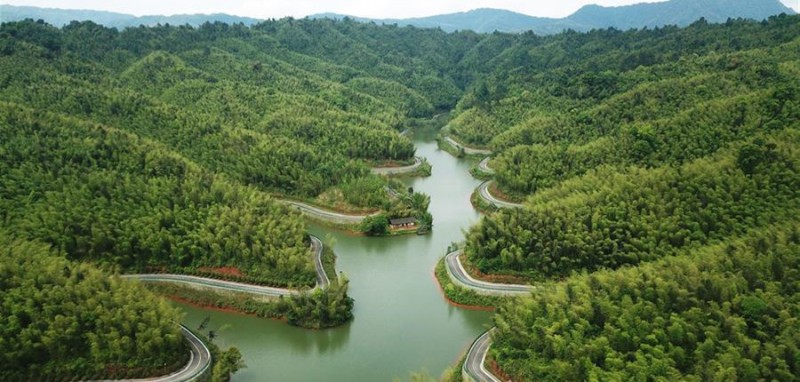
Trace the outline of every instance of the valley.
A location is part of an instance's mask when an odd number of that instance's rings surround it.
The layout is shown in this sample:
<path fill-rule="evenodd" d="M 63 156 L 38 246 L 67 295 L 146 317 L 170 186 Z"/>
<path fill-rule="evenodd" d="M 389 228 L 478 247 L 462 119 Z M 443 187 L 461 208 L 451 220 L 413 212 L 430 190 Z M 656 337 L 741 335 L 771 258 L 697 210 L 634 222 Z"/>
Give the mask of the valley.
<path fill-rule="evenodd" d="M 480 380 L 622 380 L 652 378 L 670 380 L 794 380 L 800 372 L 797 324 L 800 194 L 800 16 L 783 14 L 760 21 L 740 19 L 621 31 L 613 28 L 550 35 L 458 32 L 328 19 L 282 19 L 244 24 L 157 25 L 115 29 L 84 20 L 57 28 L 39 19 L 0 24 L 0 228 L 2 289 L 8 293 L 0 306 L 0 380 L 142 378 L 186 370 L 219 381 L 393 380 L 398 379 L 460 381 L 463 375 Z"/>

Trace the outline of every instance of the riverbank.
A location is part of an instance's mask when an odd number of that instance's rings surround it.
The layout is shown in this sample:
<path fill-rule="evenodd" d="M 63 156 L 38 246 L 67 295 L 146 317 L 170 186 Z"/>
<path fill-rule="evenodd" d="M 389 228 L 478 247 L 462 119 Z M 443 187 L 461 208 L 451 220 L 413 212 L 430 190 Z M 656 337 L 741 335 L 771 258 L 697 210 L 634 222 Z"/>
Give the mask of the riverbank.
<path fill-rule="evenodd" d="M 427 158 L 432 165 L 432 176 L 424 178 L 399 178 L 405 191 L 410 187 L 431 196 L 429 211 L 434 217 L 435 228 L 430 234 L 383 237 L 367 237 L 329 228 L 328 224 L 309 224 L 309 232 L 324 239 L 331 237 L 335 243 L 337 273 L 341 269 L 350 279 L 348 294 L 357 301 L 353 312 L 355 319 L 342 326 L 320 331 L 300 329 L 279 321 L 186 307 L 187 322 L 199 322 L 207 316 L 226 328 L 219 331 L 218 341 L 234 345 L 240 349 L 249 366 L 235 375 L 234 382 L 252 382 L 272 380 L 289 382 L 323 380 L 337 382 L 358 380 L 371 381 L 389 381 L 395 378 L 407 379 L 409 373 L 425 369 L 438 378 L 445 369 L 450 369 L 472 342 L 490 323 L 490 311 L 459 308 L 446 302 L 432 272 L 441 255 L 452 241 L 461 240 L 463 230 L 474 224 L 481 216 L 470 206 L 469 195 L 480 184 L 467 173 L 472 164 L 438 149 L 433 139 L 436 131 L 414 131 L 417 155 Z"/>

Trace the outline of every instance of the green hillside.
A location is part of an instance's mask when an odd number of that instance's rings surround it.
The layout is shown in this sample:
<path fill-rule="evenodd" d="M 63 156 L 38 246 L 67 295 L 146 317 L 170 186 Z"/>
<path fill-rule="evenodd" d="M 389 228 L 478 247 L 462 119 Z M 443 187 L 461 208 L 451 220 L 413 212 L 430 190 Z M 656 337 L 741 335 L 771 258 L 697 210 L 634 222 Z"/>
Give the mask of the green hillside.
<path fill-rule="evenodd" d="M 783 15 L 760 22 L 739 20 L 627 31 L 608 29 L 552 35 L 457 33 L 345 21 L 282 19 L 247 25 L 212 24 L 109 29 L 87 21 L 59 28 L 31 20 L 0 25 L 0 230 L 9 248 L 0 269 L 28 267 L 10 287 L 22 297 L 5 302 L 0 330 L 16 330 L 32 324 L 11 313 L 48 287 L 33 276 L 38 268 L 53 275 L 50 282 L 71 284 L 72 266 L 99 276 L 124 272 L 162 271 L 219 276 L 222 268 L 244 281 L 284 287 L 313 286 L 315 273 L 304 221 L 279 200 L 299 200 L 345 213 L 385 212 L 364 223 L 369 232 L 384 232 L 386 218 L 414 215 L 429 222 L 427 195 L 405 195 L 406 185 L 371 173 L 371 166 L 413 163 L 416 148 L 400 131 L 451 115 L 446 133 L 469 146 L 491 148 L 496 189 L 525 203 L 523 208 L 490 213 L 466 232 L 465 262 L 491 278 L 524 280 L 540 286 L 531 297 L 503 305 L 495 317 L 498 330 L 489 356 L 514 380 L 646 379 L 683 380 L 793 380 L 800 372 L 797 324 L 797 217 L 800 212 L 800 16 Z M 263 316 L 283 316 L 295 324 L 322 328 L 352 317 L 345 278 L 327 293 L 319 290 L 266 307 L 239 300 L 217 306 L 243 305 Z M 41 347 L 20 337 L 2 361 L 21 365 L 12 377 L 47 380 L 61 369 L 28 366 L 51 353 L 24 353 Z M 116 361 L 117 348 L 91 359 L 79 352 L 62 358 L 76 377 L 101 372 Z M 131 314 L 114 316 L 108 325 L 165 330 L 163 320 Z M 124 367 L 149 372 L 155 361 L 175 362 L 151 345 Z M 53 310 L 75 308 L 62 300 L 52 300 Z M 126 294 L 137 293 L 141 286 L 120 283 Z M 15 291 L 31 284 L 33 297 Z M 43 256 L 25 260 L 28 249 Z M 113 309 L 128 309 L 122 299 Z"/>
<path fill-rule="evenodd" d="M 538 285 L 531 298 L 503 305 L 495 318 L 498 329 L 490 356 L 501 370 L 515 380 L 781 380 L 794 380 L 798 374 L 796 263 L 797 217 L 800 212 L 800 156 L 800 63 L 798 56 L 800 25 L 796 17 L 777 17 L 761 23 L 734 21 L 718 25 L 696 22 L 686 29 L 670 28 L 623 32 L 606 29 L 585 34 L 567 33 L 551 37 L 521 36 L 504 48 L 487 77 L 472 84 L 459 104 L 448 133 L 471 145 L 492 147 L 496 184 L 501 193 L 525 200 L 523 208 L 494 212 L 468 231 L 465 251 L 468 263 L 489 276 L 512 276 Z"/>
<path fill-rule="evenodd" d="M 1 375 L 5 381 L 64 380 L 139 377 L 164 374 L 180 369 L 187 362 L 189 353 L 179 328 L 175 323 L 180 317 L 178 311 L 159 298 L 134 283 L 111 277 L 86 264 L 68 261 L 46 245 L 33 241 L 15 240 L 0 230 L 0 243 L 3 249 L 0 270 L 3 298 L 0 302 L 0 346 L 4 350 L 0 354 Z"/>

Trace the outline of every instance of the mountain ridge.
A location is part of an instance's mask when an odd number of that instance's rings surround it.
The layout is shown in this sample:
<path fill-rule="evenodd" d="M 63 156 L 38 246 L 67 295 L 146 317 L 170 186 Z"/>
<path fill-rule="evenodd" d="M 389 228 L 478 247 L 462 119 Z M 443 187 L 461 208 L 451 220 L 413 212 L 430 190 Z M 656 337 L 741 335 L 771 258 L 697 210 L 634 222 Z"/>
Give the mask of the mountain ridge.
<path fill-rule="evenodd" d="M 704 17 L 709 22 L 724 22 L 729 18 L 742 18 L 760 20 L 783 13 L 792 14 L 797 13 L 777 0 L 670 0 L 664 2 L 635 4 L 622 6 L 603 6 L 595 4 L 587 4 L 565 18 L 552 18 L 532 16 L 506 10 L 490 8 L 478 8 L 469 11 L 415 18 L 399 19 L 372 19 L 332 13 L 325 13 L 307 16 L 311 18 L 321 18 L 342 19 L 346 17 L 361 22 L 373 22 L 385 24 L 410 25 L 421 27 L 438 27 L 449 32 L 460 30 L 472 30 L 480 33 L 503 32 L 520 32 L 531 30 L 535 33 L 544 35 L 557 33 L 569 29 L 580 31 L 608 28 L 627 29 L 672 25 L 685 26 Z"/>
<path fill-rule="evenodd" d="M 29 18 L 36 20 L 40 19 L 59 27 L 69 24 L 73 20 L 81 21 L 90 20 L 101 25 L 122 29 L 126 27 L 151 26 L 158 24 L 182 25 L 187 24 L 195 26 L 208 22 L 244 23 L 249 26 L 264 20 L 259 19 L 232 15 L 223 13 L 203 14 L 149 15 L 137 16 L 129 14 L 107 11 L 79 9 L 46 8 L 27 6 L 16 6 L 0 4 L 0 22 L 20 21 Z"/>
<path fill-rule="evenodd" d="M 662 2 L 607 7 L 595 4 L 586 5 L 567 17 L 559 18 L 537 17 L 503 9 L 479 8 L 467 11 L 404 19 L 387 18 L 381 19 L 360 17 L 335 13 L 320 13 L 307 16 L 312 19 L 326 18 L 338 20 L 346 18 L 360 22 L 426 28 L 440 28 L 445 31 L 471 30 L 479 33 L 532 31 L 537 34 L 546 35 L 558 33 L 566 30 L 585 31 L 612 27 L 619 29 L 653 28 L 668 25 L 685 26 L 702 18 L 710 22 L 724 22 L 730 18 L 742 18 L 760 20 L 783 13 L 792 14 L 797 13 L 777 0 L 671 0 Z M 63 26 L 74 20 L 90 20 L 106 26 L 120 28 L 164 24 L 196 26 L 206 22 L 242 23 L 249 26 L 264 20 L 220 13 L 210 14 L 148 15 L 140 16 L 104 11 L 45 8 L 22 6 L 0 5 L 0 22 L 17 21 L 27 18 L 40 19 L 57 26 Z"/>

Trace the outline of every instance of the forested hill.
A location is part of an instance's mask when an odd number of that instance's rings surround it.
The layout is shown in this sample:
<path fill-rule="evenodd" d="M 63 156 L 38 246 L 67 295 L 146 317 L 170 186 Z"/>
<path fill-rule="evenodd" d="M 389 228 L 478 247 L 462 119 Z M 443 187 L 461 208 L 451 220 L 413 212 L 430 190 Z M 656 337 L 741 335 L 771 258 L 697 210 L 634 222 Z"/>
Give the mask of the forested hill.
<path fill-rule="evenodd" d="M 485 217 L 467 233 L 466 261 L 488 276 L 513 276 L 539 286 L 529 300 L 506 303 L 494 318 L 498 328 L 490 356 L 512 380 L 764 380 L 795 381 L 800 375 L 798 336 L 798 228 L 800 212 L 800 30 L 800 17 L 783 15 L 761 22 L 734 20 L 715 25 L 701 20 L 683 29 L 672 27 L 636 31 L 600 30 L 585 34 L 567 33 L 550 37 L 523 35 L 509 42 L 499 37 L 482 41 L 482 46 L 506 46 L 493 61 L 489 76 L 474 82 L 460 102 L 448 133 L 470 145 L 491 147 L 496 193 L 524 201 L 524 208 L 501 210 Z"/>
<path fill-rule="evenodd" d="M 422 117 L 453 106 L 461 92 L 457 74 L 448 75 L 445 66 L 456 52 L 466 49 L 477 39 L 467 35 L 456 38 L 444 34 L 342 23 L 281 20 L 249 28 L 242 25 L 206 24 L 199 28 L 181 27 L 131 28 L 121 32 L 91 23 L 73 23 L 61 29 L 33 22 L 8 23 L 2 28 L 4 85 L 0 99 L 15 104 L 110 126 L 156 142 L 204 168 L 265 192 L 314 201 L 319 204 L 367 210 L 383 209 L 400 216 L 406 212 L 387 197 L 385 180 L 368 174 L 370 166 L 387 162 L 412 162 L 414 146 L 398 133 L 406 127 L 408 117 Z M 404 44 L 410 41 L 430 43 L 414 46 Z M 382 32 L 380 43 L 372 32 Z"/>
<path fill-rule="evenodd" d="M 44 268 L 57 285 L 74 285 L 77 295 L 85 292 L 73 263 L 90 262 L 105 272 L 152 270 L 218 274 L 223 269 L 247 281 L 293 287 L 314 284 L 313 264 L 303 221 L 274 198 L 290 198 L 351 211 L 385 211 L 390 217 L 424 213 L 427 198 L 390 196 L 392 181 L 370 174 L 371 165 L 412 162 L 415 146 L 398 132 L 452 108 L 448 134 L 470 145 L 492 148 L 496 191 L 525 201 L 525 208 L 491 213 L 467 233 L 466 262 L 487 274 L 509 275 L 538 283 L 554 293 L 504 307 L 496 318 L 499 329 L 492 357 L 511 376 L 520 380 L 634 379 L 650 375 L 679 380 L 739 379 L 794 380 L 800 371 L 797 341 L 797 265 L 789 257 L 796 252 L 800 181 L 800 16 L 782 15 L 761 22 L 731 19 L 720 25 L 700 20 L 687 26 L 624 31 L 609 29 L 551 35 L 457 32 L 328 20 L 276 20 L 248 26 L 218 23 L 113 29 L 90 22 L 73 22 L 61 28 L 30 20 L 0 25 L 0 243 L 21 250 L 3 258 L 2 269 Z M 25 295 L 26 287 L 49 288 L 32 270 L 13 280 L 14 295 L 25 301 L 49 296 Z M 95 360 L 113 368 L 116 359 L 75 356 L 75 371 L 82 374 L 98 370 Z M 109 325 L 165 326 L 158 317 L 143 321 L 135 315 L 117 315 Z M 148 367 L 164 357 L 152 346 L 126 368 Z M 27 309 L 16 309 L 13 318 L 23 326 L 33 322 Z M 28 252 L 62 259 L 25 263 Z M 118 308 L 137 286 L 121 286 Z M 59 371 L 29 369 L 23 373 L 48 376 Z"/>
<path fill-rule="evenodd" d="M 290 288 L 313 286 L 315 280 L 314 259 L 300 215 L 274 199 L 289 198 L 357 212 L 384 210 L 389 217 L 426 214 L 427 200 L 422 194 L 405 198 L 405 186 L 389 197 L 390 180 L 370 174 L 372 165 L 413 162 L 414 145 L 400 134 L 416 118 L 429 118 L 438 110 L 452 108 L 462 94 L 463 75 L 448 66 L 481 39 L 476 35 L 377 27 L 352 23 L 276 21 L 252 27 L 216 23 L 194 28 L 188 26 L 114 29 L 87 22 L 74 22 L 62 28 L 31 20 L 0 25 L 0 231 L 5 249 L 30 242 L 38 246 L 0 256 L 0 271 L 18 276 L 1 282 L 14 293 L 2 308 L 3 330 L 31 330 L 31 337 L 1 342 L 8 351 L 0 359 L 1 380 L 81 379 L 159 373 L 152 365 L 174 365 L 182 339 L 173 337 L 154 343 L 149 333 L 175 334 L 177 330 L 167 320 L 126 311 L 141 308 L 128 299 L 136 294 L 152 307 L 159 306 L 137 285 L 109 281 L 108 274 L 151 271 L 196 274 Z M 42 315 L 53 327 L 37 323 L 32 305 L 67 314 L 87 305 L 87 313 L 68 320 L 56 315 Z M 100 293 L 109 288 L 108 298 L 92 300 L 85 292 L 92 289 Z M 22 261 L 33 255 L 66 257 L 58 260 Z M 72 272 L 87 262 L 102 270 Z M 290 317 L 295 322 L 311 322 L 315 317 Z M 333 291 L 346 297 L 346 287 Z"/>

